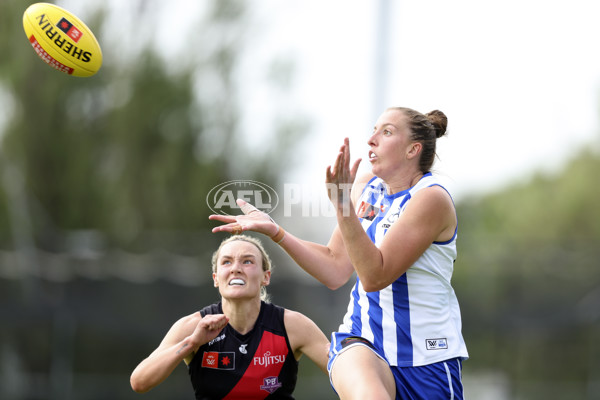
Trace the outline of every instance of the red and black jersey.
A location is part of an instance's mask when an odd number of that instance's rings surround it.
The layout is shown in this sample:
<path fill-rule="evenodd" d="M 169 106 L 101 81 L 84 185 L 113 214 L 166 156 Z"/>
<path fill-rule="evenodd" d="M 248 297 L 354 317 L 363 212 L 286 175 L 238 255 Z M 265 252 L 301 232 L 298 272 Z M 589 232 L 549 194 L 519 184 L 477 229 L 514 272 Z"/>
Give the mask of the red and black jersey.
<path fill-rule="evenodd" d="M 298 363 L 290 346 L 284 323 L 284 308 L 261 301 L 261 308 L 254 329 L 243 335 L 234 330 L 229 324 L 210 342 L 200 347 L 188 367 L 197 400 L 230 399 L 295 399 L 292 395 L 297 381 Z M 207 314 L 222 314 L 222 304 L 218 303 L 203 308 L 200 312 L 203 317 Z"/>

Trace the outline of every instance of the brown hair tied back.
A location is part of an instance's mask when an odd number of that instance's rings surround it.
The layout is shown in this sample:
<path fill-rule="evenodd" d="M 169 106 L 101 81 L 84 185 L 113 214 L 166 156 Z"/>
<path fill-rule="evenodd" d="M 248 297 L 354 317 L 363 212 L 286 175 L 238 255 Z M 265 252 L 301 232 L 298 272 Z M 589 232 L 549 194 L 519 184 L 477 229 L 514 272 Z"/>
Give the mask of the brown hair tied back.
<path fill-rule="evenodd" d="M 439 138 L 445 135 L 448 121 L 446 115 L 442 112 L 438 110 L 434 110 L 424 115 L 429 119 L 433 126 L 436 134 L 436 138 Z"/>
<path fill-rule="evenodd" d="M 422 144 L 422 149 L 419 164 L 420 171 L 424 174 L 430 172 L 432 166 L 436 155 L 436 143 L 437 139 L 446 133 L 447 123 L 447 118 L 445 114 L 439 110 L 435 110 L 425 114 L 419 112 L 409 108 L 403 107 L 392 107 L 391 110 L 396 110 L 402 112 L 406 117 L 406 121 L 412 135 L 411 139 Z"/>

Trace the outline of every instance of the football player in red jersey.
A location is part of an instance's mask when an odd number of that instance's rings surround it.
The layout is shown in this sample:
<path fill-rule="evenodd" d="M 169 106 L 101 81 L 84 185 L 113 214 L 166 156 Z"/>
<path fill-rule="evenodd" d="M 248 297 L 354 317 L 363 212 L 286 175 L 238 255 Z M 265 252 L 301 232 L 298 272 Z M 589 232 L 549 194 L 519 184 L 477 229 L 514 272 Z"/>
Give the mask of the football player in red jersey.
<path fill-rule="evenodd" d="M 221 295 L 221 302 L 210 305 L 195 313 L 184 317 L 175 322 L 158 347 L 136 367 L 131 376 L 131 385 L 134 391 L 142 393 L 152 389 L 166 379 L 180 362 L 184 361 L 187 366 L 197 399 L 293 399 L 292 394 L 296 384 L 299 358 L 304 353 L 326 373 L 329 341 L 313 321 L 304 315 L 269 303 L 265 287 L 269 284 L 271 276 L 271 260 L 258 239 L 244 235 L 234 235 L 224 240 L 212 257 L 213 280 Z"/>

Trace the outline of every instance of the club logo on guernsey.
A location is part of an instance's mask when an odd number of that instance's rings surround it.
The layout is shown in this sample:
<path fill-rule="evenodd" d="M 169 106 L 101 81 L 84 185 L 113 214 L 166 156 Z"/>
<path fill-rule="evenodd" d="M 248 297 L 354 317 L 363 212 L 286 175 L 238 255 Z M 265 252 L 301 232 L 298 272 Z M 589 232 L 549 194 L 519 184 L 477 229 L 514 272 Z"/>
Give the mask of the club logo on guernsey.
<path fill-rule="evenodd" d="M 260 389 L 268 392 L 272 394 L 274 392 L 280 387 L 283 385 L 278 381 L 278 377 L 274 376 L 271 377 L 265 378 L 263 381 L 263 385 L 260 386 Z"/>
<path fill-rule="evenodd" d="M 257 365 L 262 366 L 266 368 L 270 365 L 280 364 L 285 362 L 286 356 L 284 355 L 271 355 L 271 352 L 267 351 L 262 357 L 254 357 L 253 362 L 254 365 Z"/>
<path fill-rule="evenodd" d="M 205 368 L 227 370 L 231 370 L 235 369 L 235 352 L 204 352 L 202 358 L 202 367 Z"/>

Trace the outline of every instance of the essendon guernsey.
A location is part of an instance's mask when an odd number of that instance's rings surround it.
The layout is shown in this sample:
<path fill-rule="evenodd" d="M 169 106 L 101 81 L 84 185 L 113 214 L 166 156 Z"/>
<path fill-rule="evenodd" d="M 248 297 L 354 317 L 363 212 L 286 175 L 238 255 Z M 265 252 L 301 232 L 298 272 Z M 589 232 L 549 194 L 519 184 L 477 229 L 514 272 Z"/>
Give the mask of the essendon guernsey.
<path fill-rule="evenodd" d="M 293 399 L 292 394 L 296 384 L 298 367 L 288 340 L 284 324 L 284 309 L 275 305 L 262 302 L 260 312 L 253 330 L 243 336 L 228 325 L 210 342 L 200 347 L 188 367 L 197 400 L 230 399 Z M 221 303 L 206 306 L 201 311 L 201 315 L 223 313 Z"/>

